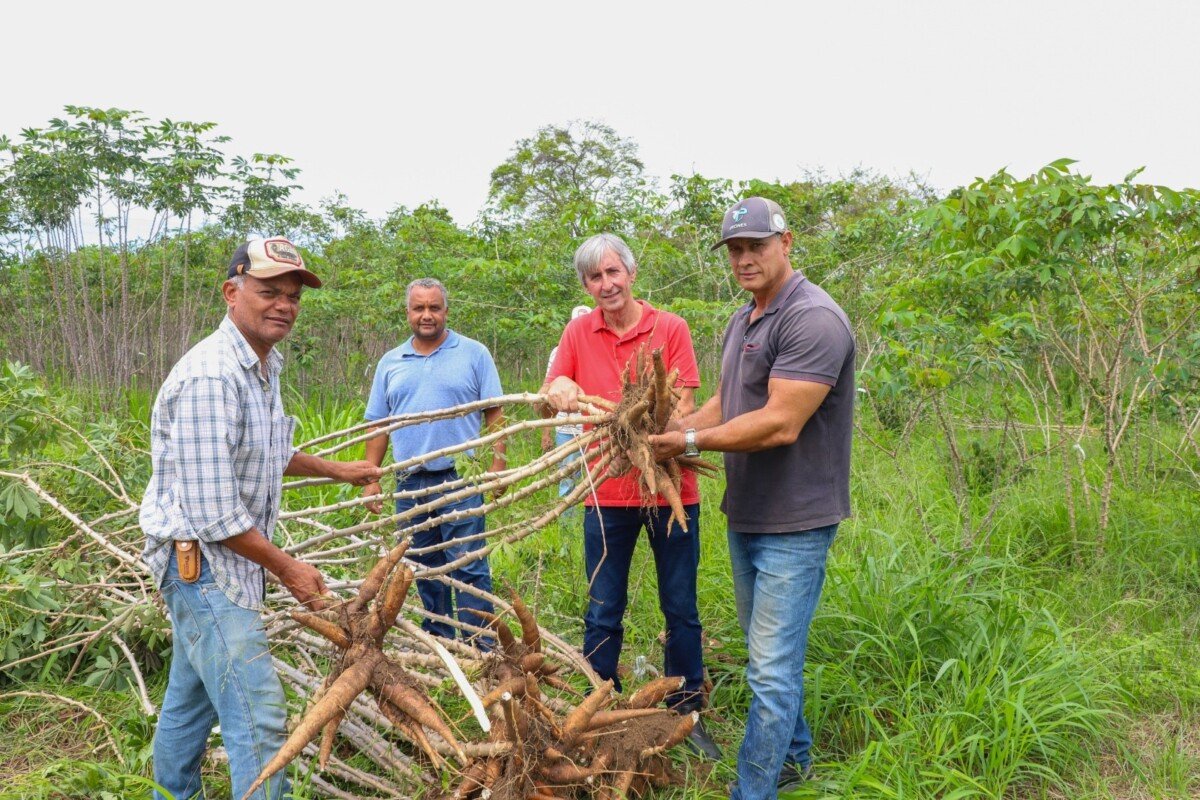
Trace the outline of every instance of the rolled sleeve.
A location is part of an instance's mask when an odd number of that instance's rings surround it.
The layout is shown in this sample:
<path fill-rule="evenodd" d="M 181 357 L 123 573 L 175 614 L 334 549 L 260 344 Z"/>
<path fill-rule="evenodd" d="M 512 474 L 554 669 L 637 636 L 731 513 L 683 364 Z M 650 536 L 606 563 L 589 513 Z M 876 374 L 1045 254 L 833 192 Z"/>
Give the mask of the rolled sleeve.
<path fill-rule="evenodd" d="M 197 531 L 197 538 L 203 541 L 210 542 L 221 541 L 246 532 L 254 527 L 254 521 L 244 506 L 240 504 L 223 517 L 210 523 L 207 527 Z"/>
<path fill-rule="evenodd" d="M 189 531 L 202 541 L 215 542 L 243 533 L 254 527 L 254 520 L 242 501 L 232 453 L 240 411 L 236 388 L 219 378 L 203 377 L 187 381 L 181 385 L 171 432 L 175 448 L 178 481 L 177 496 L 180 510 Z"/>

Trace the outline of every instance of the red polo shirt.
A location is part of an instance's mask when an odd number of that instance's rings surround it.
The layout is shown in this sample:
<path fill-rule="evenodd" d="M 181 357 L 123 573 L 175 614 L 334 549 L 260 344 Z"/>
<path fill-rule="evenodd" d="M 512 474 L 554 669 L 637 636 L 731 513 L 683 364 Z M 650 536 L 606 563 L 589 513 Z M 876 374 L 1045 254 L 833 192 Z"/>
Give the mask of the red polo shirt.
<path fill-rule="evenodd" d="M 650 352 L 661 347 L 667 371 L 678 368 L 680 372 L 675 386 L 695 388 L 701 384 L 689 329 L 685 321 L 672 313 L 657 310 L 644 300 L 636 300 L 642 307 L 642 315 L 636 327 L 620 337 L 606 325 L 601 308 L 597 308 L 587 315 L 571 321 L 564 330 L 548 380 L 566 375 L 579 385 L 585 393 L 617 401 L 621 400 L 622 376 L 627 373 L 632 376 L 638 350 L 644 342 Z M 639 472 L 633 469 L 624 476 L 607 480 L 585 499 L 586 505 L 631 507 L 642 505 L 642 499 L 638 488 Z M 699 502 L 696 475 L 690 470 L 683 470 L 681 500 L 685 505 Z M 666 501 L 659 495 L 657 505 L 666 505 Z"/>

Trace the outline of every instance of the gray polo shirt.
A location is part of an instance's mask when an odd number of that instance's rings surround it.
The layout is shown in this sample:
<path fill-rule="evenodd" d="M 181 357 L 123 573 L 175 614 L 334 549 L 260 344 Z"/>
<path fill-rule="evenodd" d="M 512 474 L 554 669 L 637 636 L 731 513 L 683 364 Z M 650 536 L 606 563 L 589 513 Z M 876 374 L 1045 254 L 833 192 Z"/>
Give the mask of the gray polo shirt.
<path fill-rule="evenodd" d="M 768 381 L 772 378 L 818 382 L 833 387 L 793 444 L 751 453 L 725 453 L 727 487 L 722 506 L 732 530 L 747 533 L 797 532 L 830 525 L 850 516 L 849 475 L 853 414 L 855 345 L 851 325 L 841 307 L 825 292 L 796 270 L 760 318 L 752 322 L 753 301 L 734 313 L 724 336 L 720 388 L 723 419 L 727 420 L 766 406 Z"/>

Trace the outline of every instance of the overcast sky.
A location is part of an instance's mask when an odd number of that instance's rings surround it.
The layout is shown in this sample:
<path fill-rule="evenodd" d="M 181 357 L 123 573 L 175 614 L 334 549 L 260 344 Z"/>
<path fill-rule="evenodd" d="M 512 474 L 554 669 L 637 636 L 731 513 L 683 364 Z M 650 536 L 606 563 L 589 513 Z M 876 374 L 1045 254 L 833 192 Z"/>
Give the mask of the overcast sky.
<path fill-rule="evenodd" d="M 1107 182 L 1145 165 L 1144 180 L 1176 186 L 1200 186 L 1200 5 L 1186 2 L 777 2 L 773 0 L 548 2 L 417 2 L 370 4 L 342 0 L 322 3 L 218 2 L 18 3 L 7 7 L 0 23 L 0 132 L 14 137 L 23 127 L 43 125 L 67 104 L 140 109 L 152 118 L 210 120 L 232 138 L 229 153 L 279 152 L 296 159 L 308 203 L 339 190 L 374 216 L 437 198 L 462 225 L 471 223 L 486 200 L 489 172 L 538 127 L 581 119 L 600 120 L 637 143 L 649 174 L 790 180 L 816 169 L 834 175 L 860 166 L 897 176 L 912 170 L 943 190 L 1004 167 L 1022 176 L 1063 155 L 1077 158 L 1083 171 Z"/>

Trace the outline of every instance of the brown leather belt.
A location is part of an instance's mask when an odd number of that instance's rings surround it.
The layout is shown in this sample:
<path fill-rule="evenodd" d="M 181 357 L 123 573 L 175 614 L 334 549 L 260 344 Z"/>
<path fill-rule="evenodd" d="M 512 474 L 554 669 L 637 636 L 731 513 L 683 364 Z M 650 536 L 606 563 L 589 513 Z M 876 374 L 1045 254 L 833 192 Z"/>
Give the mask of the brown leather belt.
<path fill-rule="evenodd" d="M 186 540 L 182 541 L 175 541 L 175 551 L 178 571 L 181 581 L 192 584 L 198 580 L 201 570 L 201 555 L 198 542 L 193 540 Z"/>

